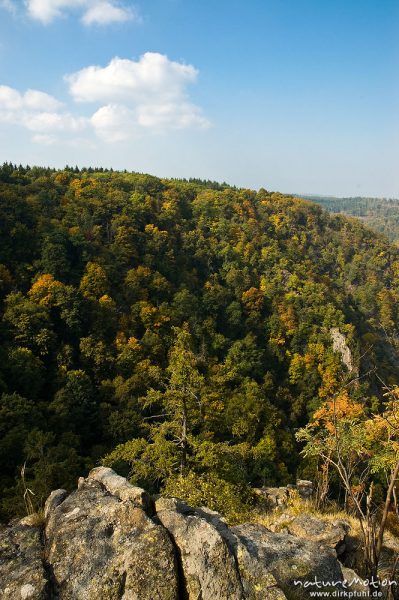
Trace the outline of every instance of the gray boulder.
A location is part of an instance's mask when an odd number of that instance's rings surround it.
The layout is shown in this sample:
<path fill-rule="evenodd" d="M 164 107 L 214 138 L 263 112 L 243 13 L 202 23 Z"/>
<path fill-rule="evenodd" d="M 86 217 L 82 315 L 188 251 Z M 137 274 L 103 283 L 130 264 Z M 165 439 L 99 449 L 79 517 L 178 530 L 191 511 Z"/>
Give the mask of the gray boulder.
<path fill-rule="evenodd" d="M 264 488 L 257 489 L 254 491 L 264 498 L 270 507 L 270 508 L 275 509 L 287 506 L 290 496 L 290 489 L 294 488 L 282 487 L 266 487 Z"/>
<path fill-rule="evenodd" d="M 160 497 L 155 504 L 145 491 L 130 484 L 111 470 L 102 467 L 93 470 L 86 479 L 80 478 L 77 490 L 68 495 L 65 490 L 57 490 L 50 495 L 45 506 L 43 527 L 36 526 L 34 520 L 27 518 L 0 530 L 0 598 L 16 600 L 189 600 L 276 600 L 309 598 L 314 588 L 304 586 L 306 582 L 317 580 L 323 584 L 343 581 L 343 576 L 333 548 L 337 534 L 317 529 L 316 524 L 295 516 L 290 526 L 297 531 L 298 536 L 273 532 L 260 525 L 250 524 L 230 528 L 219 514 L 205 508 L 192 508 L 180 500 Z M 314 541 L 297 537 L 310 532 Z"/>
<path fill-rule="evenodd" d="M 157 517 L 170 534 L 177 549 L 184 581 L 184 587 L 189 600 L 199 599 L 204 600 L 241 600 L 244 596 L 242 586 L 233 555 L 230 551 L 226 542 L 215 527 L 196 511 L 179 500 L 167 498 L 159 498 L 156 503 L 156 509 Z"/>
<path fill-rule="evenodd" d="M 314 492 L 313 483 L 307 480 L 297 480 L 296 484 L 288 484 L 287 486 L 279 487 L 268 487 L 258 488 L 254 490 L 258 495 L 264 498 L 269 505 L 271 509 L 279 509 L 288 505 L 290 500 L 295 493 L 298 494 L 301 499 L 307 501 L 312 497 Z"/>
<path fill-rule="evenodd" d="M 20 522 L 16 522 L 0 529 L 0 598 L 7 600 L 43 600 L 47 598 L 48 585 L 46 574 L 42 560 L 42 554 L 41 533 L 38 527 Z"/>
<path fill-rule="evenodd" d="M 323 591 L 332 591 L 341 585 L 343 577 L 340 565 L 333 550 L 323 545 L 287 534 L 273 533 L 264 526 L 255 524 L 247 524 L 231 528 L 233 533 L 245 548 L 251 559 L 245 559 L 254 581 L 258 580 L 265 571 L 273 575 L 278 585 L 288 598 L 309 598 L 315 587 L 306 587 L 307 582 L 318 580 L 323 587 Z"/>
<path fill-rule="evenodd" d="M 346 522 L 342 520 L 329 521 L 317 518 L 310 514 L 305 513 L 296 516 L 284 514 L 277 518 L 270 529 L 276 532 L 283 530 L 295 536 L 311 541 L 326 545 L 334 549 L 339 557 L 346 551 L 346 539 L 350 529 L 350 525 Z"/>
<path fill-rule="evenodd" d="M 151 600 L 158 598 L 173 600 L 177 598 L 178 583 L 173 545 L 165 529 L 153 522 L 141 507 L 128 497 L 123 500 L 109 492 L 103 484 L 89 476 L 78 489 L 50 511 L 45 529 L 46 547 L 46 560 L 51 566 L 54 589 L 60 600 L 85 600 L 91 598 L 98 600 Z"/>
<path fill-rule="evenodd" d="M 196 509 L 196 512 L 213 525 L 217 530 L 226 542 L 235 559 L 243 588 L 245 598 L 249 600 L 284 600 L 286 597 L 278 585 L 276 579 L 269 570 L 267 565 L 260 561 L 256 552 L 251 552 L 242 541 L 226 523 L 222 517 L 217 513 L 206 508 Z"/>
<path fill-rule="evenodd" d="M 366 598 L 370 597 L 370 591 L 367 582 L 358 575 L 355 571 L 351 569 L 346 567 L 342 567 L 342 570 L 345 582 L 345 588 L 355 594 L 351 597 L 358 597 Z"/>
<path fill-rule="evenodd" d="M 308 480 L 297 480 L 296 484 L 296 488 L 298 492 L 300 497 L 305 500 L 310 499 L 312 496 L 314 492 L 313 482 Z"/>
<path fill-rule="evenodd" d="M 128 482 L 125 478 L 118 475 L 111 469 L 106 467 L 101 466 L 95 468 L 90 471 L 88 478 L 98 481 L 104 486 L 107 491 L 118 498 L 122 501 L 127 501 L 129 500 L 140 506 L 149 514 L 153 514 L 153 502 L 151 497 L 144 489 L 134 486 Z"/>
<path fill-rule="evenodd" d="M 59 489 L 53 491 L 47 499 L 45 504 L 44 511 L 44 515 L 46 522 L 49 517 L 51 512 L 60 504 L 63 502 L 68 495 L 67 491 L 63 489 Z"/>

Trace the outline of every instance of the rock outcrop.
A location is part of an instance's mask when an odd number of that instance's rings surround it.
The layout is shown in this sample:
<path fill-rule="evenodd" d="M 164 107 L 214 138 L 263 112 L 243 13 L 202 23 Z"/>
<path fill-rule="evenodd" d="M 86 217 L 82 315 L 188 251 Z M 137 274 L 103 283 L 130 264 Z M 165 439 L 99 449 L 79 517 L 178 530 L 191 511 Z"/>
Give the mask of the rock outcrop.
<path fill-rule="evenodd" d="M 255 492 L 266 500 L 271 509 L 279 509 L 288 505 L 290 500 L 294 494 L 297 494 L 301 500 L 309 500 L 312 496 L 314 491 L 312 482 L 305 480 L 298 480 L 295 485 L 291 484 L 280 487 L 264 487 L 255 489 Z"/>
<path fill-rule="evenodd" d="M 232 600 L 240 600 L 244 596 L 239 572 L 236 567 L 235 558 L 231 552 L 223 536 L 212 523 L 205 519 L 196 511 L 182 502 L 175 499 L 161 498 L 156 503 L 156 511 L 157 517 L 170 534 L 177 549 L 179 559 L 185 587 L 189 598 L 200 598 L 204 600 L 211 600 L 215 598 L 228 598 Z"/>
<path fill-rule="evenodd" d="M 348 534 L 350 527 L 346 521 L 339 519 L 328 521 L 317 518 L 310 514 L 306 513 L 298 515 L 291 515 L 282 513 L 269 528 L 273 531 L 278 532 L 284 531 L 292 535 L 311 541 L 325 545 L 334 549 L 338 556 L 342 555 L 346 549 L 347 534 Z"/>
<path fill-rule="evenodd" d="M 311 541 L 291 534 L 273 532 L 261 525 L 251 524 L 229 527 L 220 515 L 205 508 L 192 508 L 180 500 L 160 497 L 155 503 L 145 491 L 133 486 L 109 469 L 101 467 L 93 470 L 86 479 L 80 479 L 77 490 L 69 494 L 63 490 L 54 491 L 46 502 L 44 524 L 39 528 L 25 519 L 0 529 L 0 598 L 16 600 L 241 600 L 282 600 L 286 598 L 309 598 L 311 589 L 304 587 L 304 581 L 341 582 L 344 577 L 334 551 L 322 536 Z"/>
<path fill-rule="evenodd" d="M 322 545 L 286 534 L 277 534 L 270 531 L 261 525 L 247 524 L 232 528 L 233 532 L 245 547 L 251 559 L 250 565 L 253 569 L 252 578 L 254 582 L 265 572 L 271 573 L 281 589 L 289 598 L 309 598 L 309 592 L 305 584 L 316 579 L 325 585 L 324 591 L 333 591 L 343 579 L 341 568 L 333 550 Z"/>
<path fill-rule="evenodd" d="M 50 511 L 45 528 L 45 559 L 51 570 L 53 590 L 60 598 L 71 599 L 77 598 L 112 599 L 127 598 L 136 600 L 150 600 L 155 597 L 171 600 L 177 598 L 178 582 L 174 548 L 167 531 L 148 516 L 141 505 L 130 499 L 128 494 L 125 500 L 120 499 L 116 484 L 112 493 L 94 477 L 89 476 L 76 491 Z"/>
<path fill-rule="evenodd" d="M 20 522 L 11 524 L 2 530 L 0 536 L 0 598 L 15 600 L 40 600 L 48 598 L 48 579 L 41 556 L 42 550 L 41 532 L 38 527 Z"/>
<path fill-rule="evenodd" d="M 341 357 L 341 361 L 343 365 L 347 368 L 348 372 L 356 376 L 359 374 L 358 369 L 355 365 L 354 358 L 350 349 L 348 345 L 345 337 L 336 326 L 330 329 L 330 334 L 333 344 L 333 351 L 339 353 Z"/>

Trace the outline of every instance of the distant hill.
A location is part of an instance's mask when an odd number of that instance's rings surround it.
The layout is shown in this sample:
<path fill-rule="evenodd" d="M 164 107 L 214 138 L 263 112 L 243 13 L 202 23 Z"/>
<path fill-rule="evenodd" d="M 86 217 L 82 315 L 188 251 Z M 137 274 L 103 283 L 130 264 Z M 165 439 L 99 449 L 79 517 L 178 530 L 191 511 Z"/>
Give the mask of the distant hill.
<path fill-rule="evenodd" d="M 385 198 L 361 197 L 354 197 L 340 198 L 329 196 L 303 195 L 298 195 L 298 197 L 310 200 L 320 205 L 331 213 L 337 213 L 342 214 L 360 219 L 363 223 L 376 232 L 384 234 L 389 240 L 397 244 L 399 241 L 399 199 Z"/>

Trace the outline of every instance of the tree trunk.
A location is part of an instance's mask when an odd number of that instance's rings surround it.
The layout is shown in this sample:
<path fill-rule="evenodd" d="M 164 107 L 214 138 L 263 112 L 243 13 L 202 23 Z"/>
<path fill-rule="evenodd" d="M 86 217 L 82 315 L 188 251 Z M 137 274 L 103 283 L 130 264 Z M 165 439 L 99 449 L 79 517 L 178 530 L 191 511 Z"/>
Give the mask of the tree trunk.
<path fill-rule="evenodd" d="M 182 475 L 186 469 L 187 463 L 187 444 L 188 446 L 187 437 L 187 406 L 185 400 L 184 399 L 183 403 L 182 429 L 181 430 L 181 466 L 180 470 Z"/>
<path fill-rule="evenodd" d="M 397 479 L 399 475 L 399 459 L 392 473 L 389 485 L 386 496 L 385 504 L 378 535 L 377 539 L 376 548 L 376 559 L 377 567 L 380 556 L 383 542 L 383 538 L 387 519 L 390 505 L 391 503 L 394 488 Z"/>

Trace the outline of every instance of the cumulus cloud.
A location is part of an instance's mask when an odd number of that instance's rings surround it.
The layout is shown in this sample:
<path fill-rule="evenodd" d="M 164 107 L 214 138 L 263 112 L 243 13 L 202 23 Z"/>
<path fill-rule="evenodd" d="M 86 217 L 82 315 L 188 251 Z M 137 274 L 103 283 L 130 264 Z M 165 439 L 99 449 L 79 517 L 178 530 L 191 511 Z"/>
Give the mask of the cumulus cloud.
<path fill-rule="evenodd" d="M 159 53 L 147 52 L 137 61 L 115 57 L 106 67 L 90 66 L 66 77 L 72 96 L 78 101 L 86 102 L 101 101 L 145 101 L 159 95 L 163 101 L 181 97 L 187 84 L 194 82 L 199 72 L 192 66 L 169 60 L 167 56 Z"/>
<path fill-rule="evenodd" d="M 17 90 L 8 86 L 0 85 L 0 121 L 6 123 L 22 126 L 35 134 L 33 140 L 48 144 L 50 139 L 53 139 L 53 134 L 59 132 L 74 133 L 83 130 L 88 124 L 88 120 L 84 117 L 75 117 L 63 109 L 63 104 L 52 96 L 42 91 L 29 89 L 25 93 L 21 93 Z"/>
<path fill-rule="evenodd" d="M 91 25 L 95 24 L 100 25 L 106 25 L 112 23 L 123 22 L 129 20 L 141 21 L 136 11 L 132 8 L 127 8 L 115 5 L 108 1 L 101 1 L 96 3 L 92 6 L 83 14 L 82 21 L 85 25 Z"/>
<path fill-rule="evenodd" d="M 160 128 L 162 129 L 170 127 L 180 129 L 194 127 L 206 128 L 209 127 L 209 122 L 202 114 L 202 110 L 195 105 L 189 102 L 172 102 L 161 104 L 147 104 L 139 105 L 137 112 L 137 116 L 139 125 L 150 128 Z"/>
<path fill-rule="evenodd" d="M 209 127 L 209 121 L 204 117 L 200 108 L 189 101 L 186 88 L 197 80 L 198 72 L 193 66 L 173 61 L 163 54 L 147 52 L 137 61 L 127 59 L 113 58 L 107 66 L 90 66 L 66 77 L 72 97 L 78 102 L 95 103 L 105 103 L 92 117 L 91 122 L 101 137 L 116 140 L 123 139 L 139 129 L 178 129 L 191 127 L 204 128 Z"/>
<path fill-rule="evenodd" d="M 41 111 L 58 111 L 63 105 L 57 99 L 47 93 L 36 90 L 29 89 L 23 94 L 13 88 L 4 85 L 0 85 L 0 109 L 4 110 L 19 111 L 23 109 Z"/>
<path fill-rule="evenodd" d="M 87 124 L 87 119 L 83 117 L 75 117 L 68 113 L 40 112 L 38 113 L 30 114 L 23 124 L 30 130 L 38 132 L 80 132 Z"/>
<path fill-rule="evenodd" d="M 25 0 L 26 9 L 30 17 L 43 23 L 43 24 L 47 24 L 60 17 L 63 16 L 65 9 L 69 8 L 70 9 L 82 6 L 82 0 L 70 0 L 67 2 L 64 0 Z"/>
<path fill-rule="evenodd" d="M 54 97 L 42 91 L 29 89 L 23 93 L 9 86 L 0 85 L 0 122 L 22 126 L 31 132 L 35 141 L 46 144 L 55 143 L 54 135 L 61 135 L 63 141 L 78 136 L 83 132 L 87 134 L 94 133 L 102 140 L 108 142 L 119 142 L 137 137 L 145 132 L 162 132 L 172 129 L 185 129 L 189 128 L 204 129 L 209 126 L 209 122 L 203 114 L 202 109 L 190 101 L 186 87 L 197 80 L 198 72 L 193 66 L 171 61 L 164 55 L 156 53 L 146 53 L 137 61 L 115 58 L 105 67 L 90 66 L 65 77 L 72 98 L 77 104 L 86 103 L 94 105 L 88 112 L 89 116 L 76 115 L 77 106 L 71 111 Z"/>
<path fill-rule="evenodd" d="M 29 16 L 34 19 L 46 25 L 58 18 L 66 16 L 69 12 L 79 12 L 81 16 L 81 21 L 86 25 L 104 25 L 131 20 L 140 21 L 137 11 L 131 6 L 126 6 L 119 3 L 118 0 L 25 0 L 25 5 Z M 13 0 L 1 0 L 1 2 L 9 3 Z"/>
<path fill-rule="evenodd" d="M 134 134 L 135 124 L 135 113 L 124 106 L 116 105 L 107 105 L 98 109 L 91 118 L 91 123 L 99 137 L 105 141 L 114 142 L 123 141 L 129 139 Z"/>

